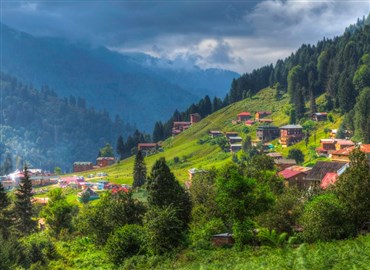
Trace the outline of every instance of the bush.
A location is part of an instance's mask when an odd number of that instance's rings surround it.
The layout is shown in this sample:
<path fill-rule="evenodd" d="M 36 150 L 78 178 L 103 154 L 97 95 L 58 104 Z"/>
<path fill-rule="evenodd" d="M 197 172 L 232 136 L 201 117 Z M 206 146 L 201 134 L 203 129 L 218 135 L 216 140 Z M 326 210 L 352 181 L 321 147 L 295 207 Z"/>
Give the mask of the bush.
<path fill-rule="evenodd" d="M 220 233 L 224 233 L 226 230 L 226 228 L 223 222 L 220 218 L 214 218 L 203 224 L 200 227 L 197 223 L 191 228 L 190 235 L 190 239 L 193 247 L 201 249 L 209 249 L 211 246 L 211 239 L 212 235 Z"/>
<path fill-rule="evenodd" d="M 144 252 L 143 246 L 144 242 L 143 238 L 144 232 L 143 227 L 138 225 L 133 224 L 131 225 L 126 225 L 120 228 L 110 235 L 107 241 L 105 248 L 106 251 L 109 255 L 110 260 L 115 264 L 119 264 L 123 262 L 127 258 Z"/>
<path fill-rule="evenodd" d="M 327 241 L 334 239 L 341 239 L 350 235 L 353 230 L 347 221 L 346 218 L 344 209 L 337 198 L 332 194 L 326 194 L 322 195 L 319 195 L 306 205 L 303 215 L 301 219 L 301 224 L 304 230 L 303 235 L 304 240 L 308 242 L 313 242 L 318 240 Z"/>
<path fill-rule="evenodd" d="M 24 239 L 23 238 L 25 261 L 31 264 L 36 264 L 43 265 L 47 264 L 49 260 L 54 259 L 57 255 L 55 247 L 51 240 L 45 233 L 41 232 L 42 233 L 35 233 Z"/>

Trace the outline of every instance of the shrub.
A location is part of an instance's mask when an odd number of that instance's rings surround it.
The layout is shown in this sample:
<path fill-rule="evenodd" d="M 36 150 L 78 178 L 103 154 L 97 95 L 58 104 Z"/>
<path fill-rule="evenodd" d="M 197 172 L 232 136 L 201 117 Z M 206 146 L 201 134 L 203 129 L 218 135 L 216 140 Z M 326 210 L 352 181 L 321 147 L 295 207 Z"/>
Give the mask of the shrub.
<path fill-rule="evenodd" d="M 301 219 L 301 224 L 304 228 L 303 235 L 304 240 L 308 242 L 313 242 L 318 240 L 327 241 L 334 239 L 341 239 L 347 237 L 353 231 L 347 222 L 344 209 L 337 198 L 332 194 L 325 194 L 323 195 L 319 195 L 306 205 L 303 215 Z"/>
<path fill-rule="evenodd" d="M 126 225 L 120 228 L 110 235 L 108 239 L 106 244 L 105 249 L 108 254 L 111 261 L 116 264 L 120 264 L 127 258 L 144 252 L 143 246 L 144 242 L 143 238 L 144 232 L 143 227 L 135 224 L 129 224 L 131 225 Z"/>
<path fill-rule="evenodd" d="M 203 224 L 200 227 L 199 224 L 195 224 L 195 226 L 192 226 L 190 233 L 190 239 L 193 247 L 201 249 L 207 249 L 211 247 L 211 239 L 212 235 L 220 233 L 224 233 L 226 230 L 226 228 L 223 222 L 220 218 L 214 218 Z"/>

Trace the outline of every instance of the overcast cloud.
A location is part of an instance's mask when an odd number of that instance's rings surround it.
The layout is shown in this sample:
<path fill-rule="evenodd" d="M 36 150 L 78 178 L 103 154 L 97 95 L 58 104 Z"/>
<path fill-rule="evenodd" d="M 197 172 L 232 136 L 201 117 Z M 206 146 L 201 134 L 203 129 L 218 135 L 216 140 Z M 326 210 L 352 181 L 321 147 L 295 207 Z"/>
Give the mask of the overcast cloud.
<path fill-rule="evenodd" d="M 314 44 L 324 37 L 330 38 L 342 34 L 345 28 L 370 12 L 370 0 L 365 1 L 216 1 L 107 1 L 1 1 L 1 21 L 9 26 L 37 36 L 57 36 L 79 41 L 87 41 L 96 45 L 103 45 L 119 51 L 136 51 L 148 53 L 155 56 L 168 58 L 186 65 L 195 63 L 202 67 L 216 67 L 234 70 L 243 73 L 267 64 L 275 63 L 277 59 L 286 57 L 303 43 Z"/>

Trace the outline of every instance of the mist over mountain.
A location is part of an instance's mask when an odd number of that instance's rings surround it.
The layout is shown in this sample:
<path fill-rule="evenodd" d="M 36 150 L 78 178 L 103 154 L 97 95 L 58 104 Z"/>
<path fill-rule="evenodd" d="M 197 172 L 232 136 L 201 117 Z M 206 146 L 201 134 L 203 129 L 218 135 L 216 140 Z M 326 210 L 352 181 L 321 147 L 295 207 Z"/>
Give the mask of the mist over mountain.
<path fill-rule="evenodd" d="M 2 71 L 11 74 L 26 83 L 30 83 L 37 87 L 46 85 L 55 90 L 58 95 L 66 97 L 72 96 L 85 98 L 88 104 L 98 109 L 106 109 L 112 117 L 117 114 L 122 116 L 126 122 L 134 124 L 139 128 L 149 131 L 153 128 L 155 121 L 168 118 L 175 109 L 184 109 L 193 102 L 197 101 L 206 94 L 213 96 L 224 96 L 229 89 L 232 79 L 238 77 L 238 74 L 230 71 L 214 69 L 203 70 L 195 66 L 185 67 L 172 62 L 156 58 L 143 54 L 121 53 L 113 51 L 103 47 L 95 47 L 82 43 L 71 43 L 66 40 L 54 38 L 36 37 L 14 30 L 1 23 L 2 41 Z"/>

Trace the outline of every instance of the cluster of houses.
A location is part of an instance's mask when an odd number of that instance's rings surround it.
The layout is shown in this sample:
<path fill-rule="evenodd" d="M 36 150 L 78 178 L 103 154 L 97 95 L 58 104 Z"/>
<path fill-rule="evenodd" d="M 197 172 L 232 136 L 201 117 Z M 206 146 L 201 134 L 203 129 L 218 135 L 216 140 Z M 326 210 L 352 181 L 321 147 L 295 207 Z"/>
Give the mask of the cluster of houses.
<path fill-rule="evenodd" d="M 48 172 L 45 172 L 40 169 L 28 169 L 28 174 L 33 186 L 35 187 L 48 185 L 57 183 L 57 178 L 55 175 Z M 15 171 L 7 175 L 3 176 L 0 177 L 0 180 L 5 190 L 10 190 L 19 186 L 19 184 L 24 176 L 24 171 L 18 170 Z"/>
<path fill-rule="evenodd" d="M 215 138 L 221 136 L 225 136 L 228 142 L 230 147 L 229 148 L 230 152 L 235 153 L 241 150 L 242 148 L 242 139 L 239 135 L 238 132 L 226 132 L 224 133 L 220 131 L 209 131 L 209 135 L 213 138 Z"/>
<path fill-rule="evenodd" d="M 177 122 L 173 122 L 172 135 L 175 136 L 186 130 L 194 123 L 200 122 L 201 118 L 200 114 L 196 113 L 193 114 L 190 114 L 190 120 L 189 122 L 183 121 Z"/>
<path fill-rule="evenodd" d="M 96 165 L 95 165 L 91 162 L 79 162 L 81 161 L 75 162 L 73 164 L 73 171 L 74 173 L 81 172 L 89 170 L 96 169 L 112 165 L 115 163 L 115 158 L 113 157 L 98 157 L 96 160 Z"/>

